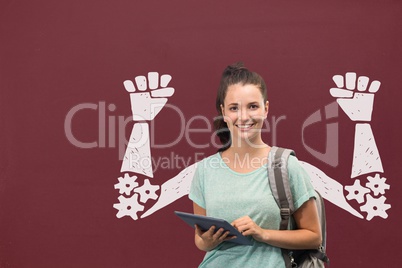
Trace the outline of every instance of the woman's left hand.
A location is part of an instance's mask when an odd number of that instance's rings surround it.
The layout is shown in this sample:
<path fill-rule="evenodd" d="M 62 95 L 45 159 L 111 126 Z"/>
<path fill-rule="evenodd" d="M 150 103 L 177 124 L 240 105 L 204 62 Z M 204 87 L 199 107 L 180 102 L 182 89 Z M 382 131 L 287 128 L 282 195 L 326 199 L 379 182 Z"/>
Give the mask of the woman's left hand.
<path fill-rule="evenodd" d="M 232 222 L 231 225 L 235 227 L 237 230 L 245 236 L 249 236 L 250 235 L 256 240 L 262 242 L 264 241 L 264 230 L 259 226 L 248 216 L 244 216 Z"/>

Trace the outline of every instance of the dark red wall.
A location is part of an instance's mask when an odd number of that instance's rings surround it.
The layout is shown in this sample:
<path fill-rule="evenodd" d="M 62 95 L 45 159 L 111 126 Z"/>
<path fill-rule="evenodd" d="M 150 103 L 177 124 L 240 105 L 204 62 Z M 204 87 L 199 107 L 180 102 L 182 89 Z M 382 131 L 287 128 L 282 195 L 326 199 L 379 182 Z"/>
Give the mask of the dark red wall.
<path fill-rule="evenodd" d="M 143 219 L 117 218 L 113 204 L 118 203 L 119 192 L 113 188 L 122 174 L 118 134 L 128 137 L 132 124 L 129 120 L 125 129 L 118 129 L 119 118 L 126 119 L 131 115 L 129 96 L 123 86 L 123 81 L 153 71 L 170 74 L 173 78 L 169 85 L 175 88 L 175 94 L 167 100 L 169 104 L 181 110 L 186 124 L 197 115 L 211 120 L 215 116 L 214 101 L 221 71 L 229 64 L 239 60 L 266 78 L 270 103 L 269 121 L 283 116 L 273 136 L 273 130 L 264 135 L 266 142 L 295 149 L 300 159 L 312 164 L 343 185 L 351 185 L 356 180 L 350 178 L 354 140 L 354 124 L 340 108 L 337 117 L 318 123 L 305 132 L 305 144 L 302 139 L 302 125 L 309 116 L 334 101 L 328 90 L 334 86 L 332 75 L 354 72 L 382 82 L 381 89 L 375 94 L 374 109 L 371 124 L 384 169 L 381 175 L 391 187 L 383 194 L 391 208 L 386 211 L 387 218 L 360 219 L 327 201 L 328 239 L 328 253 L 332 262 L 331 267 L 398 267 L 397 254 L 401 239 L 400 228 L 401 200 L 397 197 L 401 188 L 400 139 L 401 135 L 402 2 L 398 1 L 261 1 L 52 1 L 2 0 L 0 4 L 0 222 L 0 267 L 196 267 L 203 255 L 193 244 L 193 231 L 172 214 L 174 210 L 191 211 L 192 205 L 186 196 Z M 172 141 L 181 133 L 180 116 L 172 109 L 164 109 L 153 122 L 156 144 Z M 338 125 L 339 165 L 332 166 L 313 156 L 304 144 L 325 151 L 326 123 L 334 123 Z M 198 153 L 205 157 L 217 150 L 212 145 L 203 149 L 195 148 L 184 138 L 170 148 L 151 148 L 153 158 L 169 157 L 171 153 L 193 163 Z M 78 148 L 69 141 L 65 132 L 66 117 L 71 109 L 81 104 L 93 104 L 96 109 L 81 110 L 73 119 L 73 133 L 79 141 L 99 142 L 96 148 Z M 181 167 L 156 169 L 152 184 L 161 185 L 180 172 Z M 192 134 L 191 139 L 201 145 L 211 141 L 211 132 Z M 191 127 L 205 128 L 203 121 L 196 121 Z M 351 199 L 350 204 L 358 210 L 360 206 Z M 99 115 L 102 105 L 106 106 L 104 115 Z M 104 117 L 106 124 L 98 128 Z M 109 125 L 117 127 L 109 132 Z M 111 103 L 116 109 L 109 111 Z M 146 208 L 153 204 L 151 199 Z"/>

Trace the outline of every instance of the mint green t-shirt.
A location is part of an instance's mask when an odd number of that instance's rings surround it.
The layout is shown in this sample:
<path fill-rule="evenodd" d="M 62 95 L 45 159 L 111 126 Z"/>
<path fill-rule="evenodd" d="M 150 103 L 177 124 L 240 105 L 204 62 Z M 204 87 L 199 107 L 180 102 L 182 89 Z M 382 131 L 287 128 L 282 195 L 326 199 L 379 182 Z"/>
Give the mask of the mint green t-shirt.
<path fill-rule="evenodd" d="M 256 224 L 265 229 L 279 229 L 280 221 L 280 215 L 279 208 L 272 194 L 268 181 L 266 165 L 248 173 L 238 173 L 228 167 L 219 153 L 217 153 L 204 159 L 197 164 L 197 168 L 190 189 L 189 198 L 198 205 L 206 210 L 207 216 L 225 219 L 229 223 L 241 217 L 248 215 Z M 199 268 L 218 268 L 222 267 L 239 268 L 276 268 L 285 267 L 280 248 L 275 247 L 257 241 L 249 237 L 252 242 L 252 246 L 224 242 L 206 254 Z M 304 203 L 316 195 L 311 183 L 309 177 L 300 165 L 296 157 L 290 155 L 288 163 L 288 170 L 291 189 L 296 210 Z"/>

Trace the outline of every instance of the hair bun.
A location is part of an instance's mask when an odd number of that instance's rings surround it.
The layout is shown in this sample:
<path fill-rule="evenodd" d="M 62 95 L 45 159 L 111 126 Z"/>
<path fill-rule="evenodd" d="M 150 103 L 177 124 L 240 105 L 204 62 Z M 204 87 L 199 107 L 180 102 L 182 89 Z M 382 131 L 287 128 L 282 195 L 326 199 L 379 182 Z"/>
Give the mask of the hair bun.
<path fill-rule="evenodd" d="M 224 76 L 231 76 L 231 75 L 239 73 L 241 71 L 247 70 L 247 68 L 245 67 L 243 62 L 239 61 L 239 62 L 234 63 L 226 67 L 226 68 L 223 73 Z"/>

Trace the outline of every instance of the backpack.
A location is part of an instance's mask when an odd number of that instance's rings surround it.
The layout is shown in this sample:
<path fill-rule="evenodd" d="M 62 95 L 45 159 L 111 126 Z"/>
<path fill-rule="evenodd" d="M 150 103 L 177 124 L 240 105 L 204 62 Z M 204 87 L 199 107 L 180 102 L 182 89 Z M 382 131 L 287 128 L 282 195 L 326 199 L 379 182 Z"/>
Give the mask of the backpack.
<path fill-rule="evenodd" d="M 285 230 L 289 228 L 289 221 L 294 224 L 292 216 L 294 210 L 292 194 L 290 188 L 287 166 L 287 162 L 290 155 L 296 155 L 293 150 L 281 148 L 273 146 L 270 153 L 271 158 L 268 162 L 268 180 L 274 197 L 280 209 L 281 219 L 280 230 Z M 324 201 L 320 194 L 316 191 L 317 195 L 316 202 L 322 233 L 322 244 L 319 249 L 311 250 L 297 250 L 281 249 L 285 262 L 286 268 L 321 268 L 325 267 L 324 262 L 329 264 L 329 260 L 325 252 L 326 240 L 326 225 Z"/>

